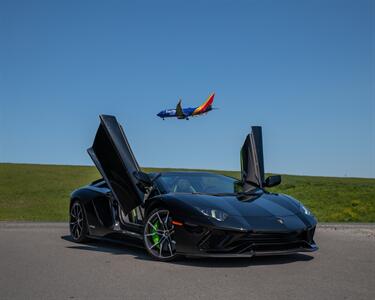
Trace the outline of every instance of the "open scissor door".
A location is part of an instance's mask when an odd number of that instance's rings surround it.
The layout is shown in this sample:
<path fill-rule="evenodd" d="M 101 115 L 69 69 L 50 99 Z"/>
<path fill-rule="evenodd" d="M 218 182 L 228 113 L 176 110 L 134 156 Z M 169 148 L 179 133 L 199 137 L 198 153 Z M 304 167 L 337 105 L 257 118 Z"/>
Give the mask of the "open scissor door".
<path fill-rule="evenodd" d="M 134 175 L 140 169 L 132 151 L 122 128 L 119 124 L 114 116 L 106 115 L 100 115 L 100 125 L 97 131 L 93 145 L 87 150 L 98 169 L 110 188 L 115 199 L 119 202 L 124 213 L 127 214 L 142 203 L 144 198 L 144 193 L 137 186 L 138 181 Z"/>
<path fill-rule="evenodd" d="M 249 188 L 253 185 L 260 187 L 262 187 L 264 182 L 264 168 L 263 153 L 262 132 L 262 128 L 259 126 L 253 126 L 250 134 L 248 134 L 243 145 L 241 149 L 240 155 L 241 159 L 241 178 L 244 184 L 245 189 Z"/>

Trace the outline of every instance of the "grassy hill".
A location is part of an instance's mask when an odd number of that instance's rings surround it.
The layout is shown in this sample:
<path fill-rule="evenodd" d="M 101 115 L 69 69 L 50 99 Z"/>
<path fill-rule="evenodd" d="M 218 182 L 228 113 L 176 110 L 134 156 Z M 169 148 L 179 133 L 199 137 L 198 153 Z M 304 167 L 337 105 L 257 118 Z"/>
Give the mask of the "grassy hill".
<path fill-rule="evenodd" d="M 95 167 L 81 166 L 46 165 L 24 164 L 9 164 L 1 163 L 0 168 L 0 220 L 60 221 L 67 221 L 69 197 L 71 191 L 100 177 Z M 313 211 L 319 221 L 330 222 L 375 222 L 375 179 L 321 177 L 283 175 L 283 181 L 281 185 L 272 189 L 272 191 L 288 194 L 300 200 Z M 239 172 L 231 171 L 218 171 L 214 172 L 235 177 L 239 177 Z M 158 171 L 163 169 L 144 168 L 144 171 Z"/>

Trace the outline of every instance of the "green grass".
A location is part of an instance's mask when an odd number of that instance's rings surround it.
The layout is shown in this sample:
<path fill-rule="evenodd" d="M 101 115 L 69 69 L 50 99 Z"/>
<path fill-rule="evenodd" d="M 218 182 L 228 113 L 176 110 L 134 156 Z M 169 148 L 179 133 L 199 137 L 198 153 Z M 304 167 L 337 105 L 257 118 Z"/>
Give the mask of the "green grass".
<path fill-rule="evenodd" d="M 73 190 L 98 178 L 99 175 L 95 167 L 81 166 L 41 165 L 29 164 L 9 164 L 1 163 L 0 168 L 0 220 L 58 221 L 66 221 L 70 194 Z M 281 185 L 272 189 L 272 191 L 286 193 L 300 200 L 313 211 L 319 221 L 328 222 L 375 222 L 375 179 L 322 177 L 300 176 L 282 175 L 283 181 Z M 212 171 L 238 178 L 240 172 L 230 171 Z M 167 169 L 156 169 L 145 168 L 144 171 L 158 171 Z"/>

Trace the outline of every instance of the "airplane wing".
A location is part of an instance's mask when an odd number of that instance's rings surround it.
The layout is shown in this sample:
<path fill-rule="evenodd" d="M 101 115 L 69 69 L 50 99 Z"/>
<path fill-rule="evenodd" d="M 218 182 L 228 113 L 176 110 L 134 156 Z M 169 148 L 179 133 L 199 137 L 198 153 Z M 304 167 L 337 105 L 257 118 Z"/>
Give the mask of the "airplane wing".
<path fill-rule="evenodd" d="M 176 107 L 176 114 L 178 118 L 185 118 L 185 115 L 182 108 L 181 102 L 182 100 L 180 99 Z"/>

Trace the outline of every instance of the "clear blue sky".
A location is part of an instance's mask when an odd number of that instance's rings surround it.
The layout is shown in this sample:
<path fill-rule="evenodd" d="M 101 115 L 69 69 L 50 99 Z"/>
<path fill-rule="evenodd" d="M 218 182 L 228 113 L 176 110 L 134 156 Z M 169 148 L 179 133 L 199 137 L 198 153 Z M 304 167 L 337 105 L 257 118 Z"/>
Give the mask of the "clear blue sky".
<path fill-rule="evenodd" d="M 374 91 L 375 7 L 371 0 L 271 1 L 34 1 L 0 0 L 0 161 L 63 164 L 92 164 L 85 150 L 90 146 L 99 122 L 98 114 L 114 114 L 123 125 L 139 162 L 143 166 L 183 167 L 239 170 L 239 149 L 251 125 L 263 125 L 266 171 L 287 174 L 375 177 L 375 116 Z M 187 121 L 169 120 L 163 121 L 154 115 L 162 109 L 174 107 L 181 96 L 184 106 L 199 105 L 212 90 L 216 92 L 215 106 L 221 108 L 203 117 Z"/>

